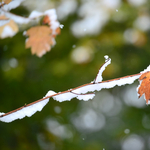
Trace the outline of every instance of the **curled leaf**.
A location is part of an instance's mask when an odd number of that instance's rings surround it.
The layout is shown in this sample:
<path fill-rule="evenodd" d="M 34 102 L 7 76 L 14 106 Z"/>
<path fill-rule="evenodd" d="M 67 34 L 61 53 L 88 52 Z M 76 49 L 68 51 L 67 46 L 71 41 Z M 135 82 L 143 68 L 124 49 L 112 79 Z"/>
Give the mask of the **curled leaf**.
<path fill-rule="evenodd" d="M 144 73 L 139 77 L 139 79 L 141 82 L 141 83 L 138 88 L 139 99 L 143 94 L 145 95 L 146 103 L 149 104 L 150 102 L 150 71 L 148 71 Z"/>

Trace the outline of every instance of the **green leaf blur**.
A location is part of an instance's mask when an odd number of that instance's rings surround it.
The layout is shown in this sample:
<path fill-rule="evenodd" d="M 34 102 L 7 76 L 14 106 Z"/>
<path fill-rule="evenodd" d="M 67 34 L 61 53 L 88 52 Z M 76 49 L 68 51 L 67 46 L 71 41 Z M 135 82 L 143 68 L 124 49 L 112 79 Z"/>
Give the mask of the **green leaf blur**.
<path fill-rule="evenodd" d="M 61 34 L 56 37 L 56 45 L 47 53 L 41 59 L 31 54 L 30 49 L 25 49 L 25 38 L 22 32 L 29 27 L 22 26 L 21 31 L 11 38 L 0 39 L 0 92 L 1 96 L 0 105 L 0 112 L 7 112 L 44 97 L 49 90 L 53 90 L 56 92 L 62 91 L 79 86 L 86 83 L 93 81 L 100 67 L 104 62 L 104 55 L 108 55 L 112 59 L 112 63 L 106 69 L 103 74 L 104 80 L 115 78 L 138 73 L 146 68 L 150 63 L 150 25 L 150 18 L 150 1 L 148 0 L 122 0 L 118 0 L 110 5 L 110 0 L 105 1 L 103 0 L 98 1 L 94 0 L 71 0 L 69 1 L 60 0 L 56 1 L 43 1 L 26 1 L 19 7 L 11 11 L 26 16 L 33 10 L 37 10 L 42 11 L 51 8 L 57 8 L 59 22 L 65 26 L 61 30 Z M 38 112 L 30 118 L 26 117 L 21 120 L 17 120 L 11 123 L 6 123 L 0 122 L 0 149 L 4 150 L 90 150 L 137 150 L 150 149 L 150 107 L 145 105 L 147 104 L 143 98 L 138 99 L 136 93 L 136 89 L 138 85 L 138 80 L 134 84 L 101 91 L 96 93 L 96 97 L 92 100 L 86 102 L 75 99 L 61 103 L 51 99 L 41 112 Z M 85 27 L 80 25 L 81 21 L 87 17 L 91 17 L 90 23 L 84 22 Z M 98 23 L 97 18 L 104 18 Z M 142 20 L 141 17 L 147 18 Z M 99 24 L 98 28 L 95 24 Z"/>

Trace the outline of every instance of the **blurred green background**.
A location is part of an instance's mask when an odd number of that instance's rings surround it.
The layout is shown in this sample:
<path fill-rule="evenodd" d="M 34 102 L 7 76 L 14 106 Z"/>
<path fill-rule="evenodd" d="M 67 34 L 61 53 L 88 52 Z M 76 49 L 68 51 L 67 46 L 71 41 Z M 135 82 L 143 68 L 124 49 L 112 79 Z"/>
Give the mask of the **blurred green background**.
<path fill-rule="evenodd" d="M 150 0 L 144 0 L 74 0 L 32 1 L 28 0 L 23 2 L 21 6 L 11 11 L 12 12 L 27 17 L 33 10 L 44 11 L 51 8 L 55 8 L 57 12 L 59 22 L 64 26 L 60 34 L 56 39 L 56 44 L 51 51 L 47 53 L 41 58 L 31 54 L 30 49 L 25 49 L 25 41 L 26 37 L 23 36 L 23 31 L 29 27 L 20 26 L 20 32 L 13 37 L 0 40 L 0 96 L 0 112 L 7 112 L 22 106 L 26 103 L 30 103 L 43 97 L 50 90 L 57 92 L 66 90 L 93 81 L 100 67 L 104 62 L 104 55 L 108 55 L 112 59 L 112 63 L 106 69 L 103 74 L 104 80 L 110 79 L 138 73 L 146 69 L 150 62 Z M 49 103 L 44 107 L 42 111 L 35 114 L 31 118 L 26 117 L 21 120 L 17 120 L 11 123 L 0 122 L 0 149 L 3 150 L 81 150 L 143 150 L 150 149 L 150 107 L 146 105 L 144 98 L 138 99 L 136 89 L 139 83 L 137 80 L 134 84 L 120 87 L 115 87 L 109 90 L 104 89 L 96 94 L 94 99 L 86 102 L 75 99 L 61 103 L 51 99 Z"/>

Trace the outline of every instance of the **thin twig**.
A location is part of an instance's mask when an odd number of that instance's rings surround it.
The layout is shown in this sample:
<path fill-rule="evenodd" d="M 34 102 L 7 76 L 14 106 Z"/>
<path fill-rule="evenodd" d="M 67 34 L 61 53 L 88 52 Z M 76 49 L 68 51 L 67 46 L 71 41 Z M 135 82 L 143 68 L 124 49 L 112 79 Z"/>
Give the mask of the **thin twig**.
<path fill-rule="evenodd" d="M 21 107 L 6 113 L 2 115 L 0 115 L 0 118 L 8 115 L 15 112 L 20 110 L 24 108 L 32 105 L 42 101 L 44 100 L 52 97 L 55 96 L 69 92 L 71 92 L 75 94 L 78 94 L 74 92 L 73 91 L 82 87 L 84 87 L 88 85 L 97 84 L 109 82 L 118 80 L 130 77 L 141 75 L 143 73 L 137 73 L 139 74 L 130 75 L 118 78 L 113 79 L 100 82 L 96 83 L 93 83 L 93 82 L 82 85 L 72 89 L 57 93 L 43 98 L 33 102 L 25 105 Z"/>

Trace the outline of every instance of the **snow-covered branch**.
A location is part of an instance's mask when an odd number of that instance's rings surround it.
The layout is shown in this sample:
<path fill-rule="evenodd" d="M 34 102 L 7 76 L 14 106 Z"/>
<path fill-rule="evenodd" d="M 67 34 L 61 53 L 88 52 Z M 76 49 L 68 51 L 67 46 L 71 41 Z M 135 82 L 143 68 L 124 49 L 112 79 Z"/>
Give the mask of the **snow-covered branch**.
<path fill-rule="evenodd" d="M 137 79 L 139 79 L 142 74 L 147 72 L 150 71 L 150 67 L 149 67 L 145 70 L 144 71 L 137 74 L 127 76 L 110 80 L 105 81 L 101 81 L 102 79 L 102 73 L 107 65 L 110 64 L 111 60 L 108 56 L 105 56 L 105 62 L 100 69 L 98 73 L 94 82 L 88 83 L 72 89 L 66 90 L 68 91 L 59 92 L 57 93 L 51 90 L 49 91 L 48 92 L 45 97 L 39 100 L 33 102 L 17 109 L 9 112 L 7 113 L 0 113 L 0 121 L 6 122 L 10 122 L 15 120 L 24 118 L 26 116 L 30 117 L 31 116 L 36 112 L 39 111 L 41 111 L 43 108 L 48 102 L 51 97 L 55 100 L 61 102 L 65 101 L 69 101 L 74 98 L 76 98 L 80 100 L 88 101 L 89 99 L 93 99 L 95 95 L 95 93 L 88 93 L 90 92 L 99 91 L 102 89 L 107 89 L 112 88 L 117 85 L 117 86 L 121 86 L 127 84 L 131 84 Z"/>
<path fill-rule="evenodd" d="M 11 11 L 10 10 L 15 8 L 19 6 L 24 0 L 13 0 L 9 1 L 6 1 L 2 2 L 4 1 L 0 2 L 0 8 L 2 8 L 7 11 Z"/>
<path fill-rule="evenodd" d="M 59 23 L 55 21 L 57 20 L 56 10 L 55 9 L 51 9 L 47 10 L 44 12 L 35 11 L 35 10 L 31 12 L 32 13 L 28 16 L 30 17 L 23 17 L 12 13 L 7 11 L 2 8 L 0 10 L 1 14 L 6 16 L 6 17 L 15 21 L 16 23 L 21 24 L 28 24 L 30 22 L 40 18 L 41 17 L 45 16 L 46 14 L 54 25 L 55 22 L 55 26 L 57 23 L 57 27 L 59 27 Z"/>
<path fill-rule="evenodd" d="M 108 56 L 105 56 L 105 62 L 100 69 L 97 75 L 95 81 L 87 84 L 85 84 L 80 86 L 69 90 L 57 93 L 51 90 L 49 91 L 48 92 L 45 97 L 41 99 L 26 105 L 15 110 L 11 111 L 7 113 L 0 113 L 0 121 L 6 122 L 10 122 L 15 120 L 24 118 L 26 116 L 30 117 L 31 116 L 36 112 L 39 111 L 41 111 L 43 108 L 48 102 L 51 97 L 55 100 L 59 101 L 60 102 L 67 101 L 67 100 L 69 101 L 74 98 L 78 98 L 77 99 L 86 101 L 90 99 L 93 99 L 95 95 L 95 93 L 88 93 L 90 92 L 99 91 L 102 89 L 107 89 L 112 88 L 117 85 L 120 86 L 127 84 L 131 84 L 137 79 L 141 76 L 142 72 L 137 74 L 132 75 L 114 79 L 105 81 L 101 81 L 102 79 L 102 73 L 107 65 L 110 64 L 111 60 Z M 146 71 L 145 69 L 144 72 L 148 71 L 149 70 L 149 66 Z"/>

